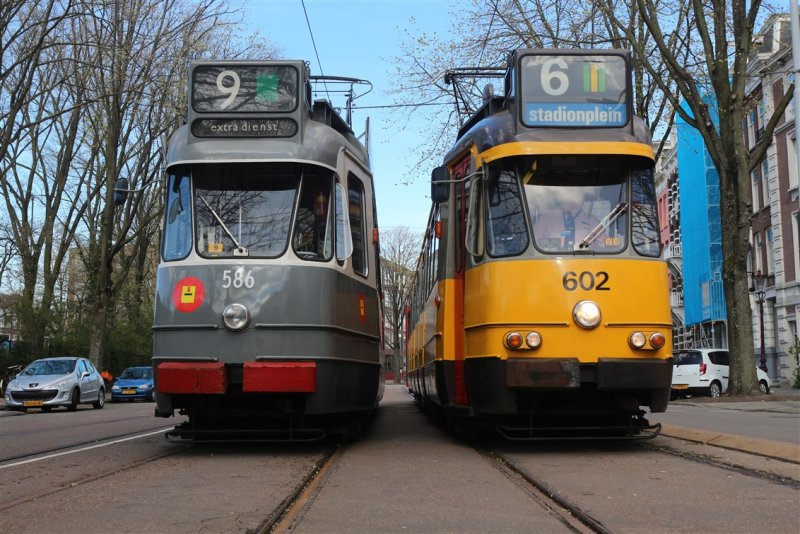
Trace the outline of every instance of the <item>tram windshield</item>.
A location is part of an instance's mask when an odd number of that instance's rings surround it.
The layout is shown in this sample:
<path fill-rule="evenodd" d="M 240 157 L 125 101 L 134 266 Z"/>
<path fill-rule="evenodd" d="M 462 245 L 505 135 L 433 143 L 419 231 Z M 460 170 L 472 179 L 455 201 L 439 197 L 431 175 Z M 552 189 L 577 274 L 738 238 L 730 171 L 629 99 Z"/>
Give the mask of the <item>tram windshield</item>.
<path fill-rule="evenodd" d="M 635 250 L 642 255 L 655 256 L 659 255 L 658 226 L 651 168 L 632 168 L 630 158 L 612 157 L 548 156 L 503 161 L 491 168 L 487 185 L 488 203 L 487 248 L 491 256 L 503 256 L 519 254 L 528 247 L 527 227 L 531 229 L 534 245 L 541 252 L 559 254 L 568 252 L 617 253 L 626 248 L 629 235 Z M 522 184 L 525 201 L 520 197 L 517 184 Z M 629 177 L 632 185 L 633 202 L 629 197 Z M 632 222 L 632 233 L 627 231 Z"/>
<path fill-rule="evenodd" d="M 293 163 L 265 164 L 261 163 L 233 164 L 226 163 L 175 167 L 170 172 L 167 191 L 166 220 L 163 236 L 163 256 L 165 261 L 175 261 L 187 257 L 194 242 L 198 255 L 207 258 L 225 258 L 235 256 L 274 258 L 285 254 L 293 230 L 292 249 L 302 259 L 324 261 L 331 260 L 334 249 L 333 171 L 316 166 Z M 191 225 L 193 209 L 194 215 L 194 231 Z"/>
<path fill-rule="evenodd" d="M 282 254 L 287 246 L 292 213 L 301 175 L 300 165 L 224 164 L 210 164 L 193 166 L 194 203 L 196 232 L 195 240 L 198 252 L 203 257 L 226 257 L 237 256 L 276 257 Z"/>

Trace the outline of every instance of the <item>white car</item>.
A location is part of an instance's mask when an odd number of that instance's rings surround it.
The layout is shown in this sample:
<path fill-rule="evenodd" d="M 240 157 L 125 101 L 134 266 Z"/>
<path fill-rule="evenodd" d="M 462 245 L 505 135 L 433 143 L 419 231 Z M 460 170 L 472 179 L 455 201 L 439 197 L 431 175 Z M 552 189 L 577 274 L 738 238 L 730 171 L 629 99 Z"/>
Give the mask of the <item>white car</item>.
<path fill-rule="evenodd" d="M 47 413 L 54 407 L 62 406 L 71 411 L 75 411 L 79 404 L 90 404 L 97 409 L 103 408 L 105 400 L 105 388 L 102 378 L 89 359 L 77 357 L 58 357 L 36 360 L 30 364 L 12 380 L 8 383 L 5 393 L 6 409 L 26 412 L 30 408 L 39 408 Z"/>
<path fill-rule="evenodd" d="M 676 398 L 680 396 L 695 395 L 718 397 L 728 389 L 730 356 L 727 350 L 702 348 L 677 351 L 674 355 L 671 398 Z M 768 394 L 770 389 L 770 379 L 764 371 L 757 367 L 757 372 L 759 387 L 762 393 Z"/>

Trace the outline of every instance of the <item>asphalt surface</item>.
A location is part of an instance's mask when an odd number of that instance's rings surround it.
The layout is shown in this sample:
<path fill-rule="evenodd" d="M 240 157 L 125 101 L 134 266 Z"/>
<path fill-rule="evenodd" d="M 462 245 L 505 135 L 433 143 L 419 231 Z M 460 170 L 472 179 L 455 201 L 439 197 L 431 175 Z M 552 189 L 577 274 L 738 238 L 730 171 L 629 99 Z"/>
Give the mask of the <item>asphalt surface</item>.
<path fill-rule="evenodd" d="M 773 388 L 769 395 L 759 395 L 742 401 L 725 395 L 716 399 L 709 398 L 683 399 L 671 402 L 671 406 L 684 404 L 710 411 L 702 428 L 697 424 L 683 426 L 672 423 L 662 423 L 662 434 L 668 436 L 685 440 L 759 455 L 800 464 L 800 425 L 791 417 L 787 423 L 795 426 L 795 440 L 791 443 L 774 439 L 754 437 L 739 433 L 714 429 L 712 411 L 725 410 L 751 412 L 769 417 L 779 414 L 794 416 L 800 415 L 800 389 L 784 388 Z"/>
<path fill-rule="evenodd" d="M 800 426 L 798 426 L 797 440 L 792 443 L 766 438 L 759 438 L 712 428 L 713 414 L 701 425 L 696 423 L 685 426 L 662 422 L 661 434 L 671 437 L 723 448 L 745 452 L 800 464 Z M 755 412 L 762 413 L 766 415 L 778 413 L 796 416 L 800 414 L 800 389 L 785 387 L 773 389 L 769 395 L 760 395 L 741 400 L 725 396 L 716 399 L 706 398 L 692 398 L 673 401 L 672 405 L 686 404 L 711 411 L 720 410 Z M 23 415 L 19 412 L 6 410 L 4 400 L 0 397 L 0 417 Z"/>

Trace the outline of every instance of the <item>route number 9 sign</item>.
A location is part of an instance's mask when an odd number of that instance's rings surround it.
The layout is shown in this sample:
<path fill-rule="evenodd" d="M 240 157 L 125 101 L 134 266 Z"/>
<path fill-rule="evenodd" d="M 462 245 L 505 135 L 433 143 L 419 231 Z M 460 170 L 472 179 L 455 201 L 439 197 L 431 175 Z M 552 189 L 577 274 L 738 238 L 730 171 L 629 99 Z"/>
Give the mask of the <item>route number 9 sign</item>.
<path fill-rule="evenodd" d="M 299 82 L 299 73 L 293 65 L 246 65 L 229 63 L 221 65 L 199 65 L 193 69 L 191 84 L 191 104 L 194 111 L 200 113 L 285 113 L 293 111 L 297 107 Z"/>

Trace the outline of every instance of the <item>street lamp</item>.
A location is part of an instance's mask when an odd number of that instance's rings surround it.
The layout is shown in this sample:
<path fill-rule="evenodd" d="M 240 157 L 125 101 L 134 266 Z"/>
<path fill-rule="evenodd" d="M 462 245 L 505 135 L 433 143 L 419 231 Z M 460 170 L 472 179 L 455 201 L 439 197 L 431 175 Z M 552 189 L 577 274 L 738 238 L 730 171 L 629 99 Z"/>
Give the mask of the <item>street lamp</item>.
<path fill-rule="evenodd" d="M 763 308 L 766 292 L 767 275 L 762 274 L 759 269 L 756 273 L 750 273 L 752 281 L 751 290 L 755 297 L 756 301 L 759 305 L 760 329 L 760 363 L 759 368 L 767 372 L 765 349 L 764 314 Z"/>

